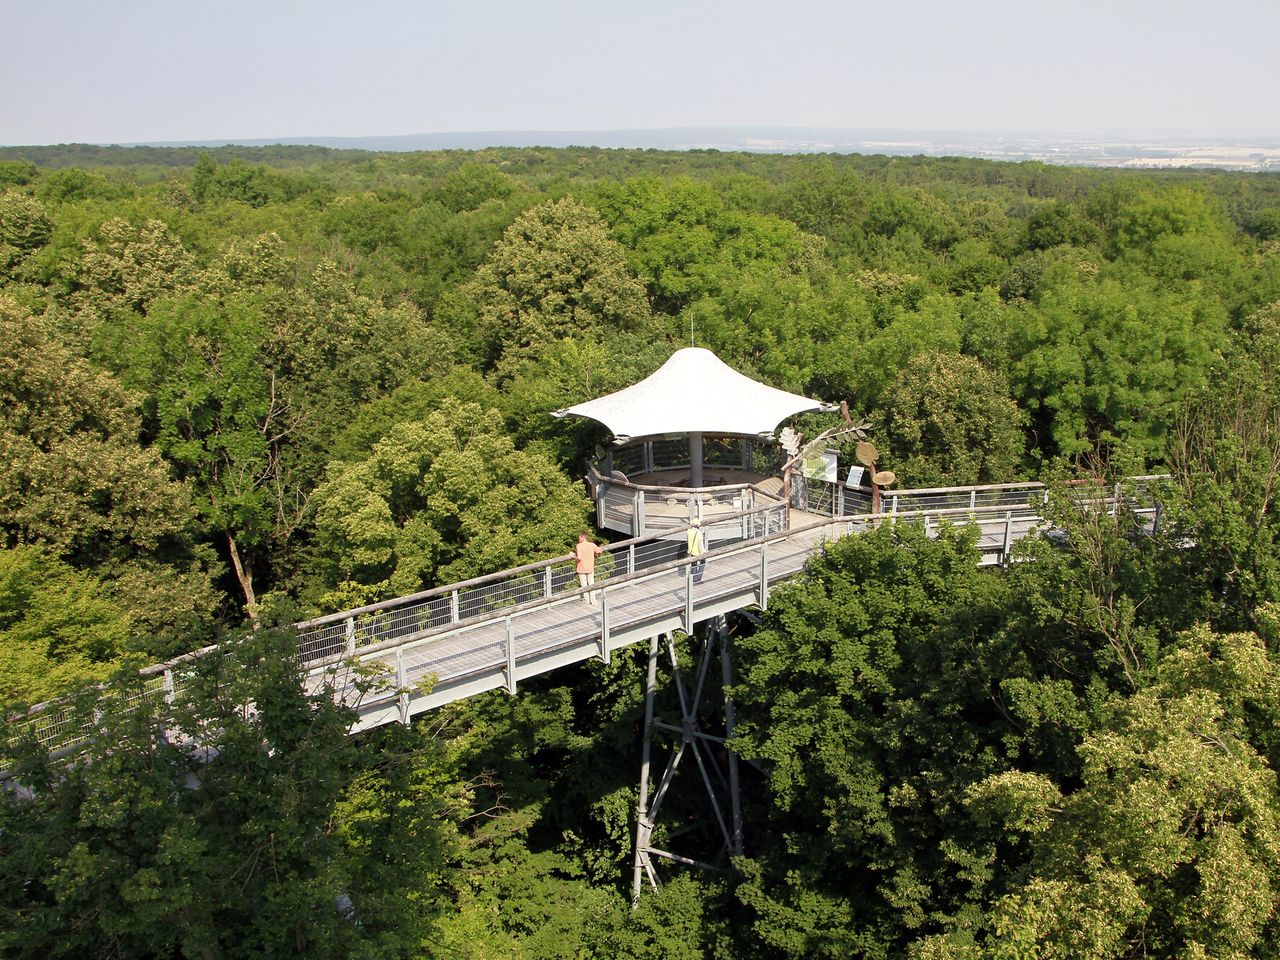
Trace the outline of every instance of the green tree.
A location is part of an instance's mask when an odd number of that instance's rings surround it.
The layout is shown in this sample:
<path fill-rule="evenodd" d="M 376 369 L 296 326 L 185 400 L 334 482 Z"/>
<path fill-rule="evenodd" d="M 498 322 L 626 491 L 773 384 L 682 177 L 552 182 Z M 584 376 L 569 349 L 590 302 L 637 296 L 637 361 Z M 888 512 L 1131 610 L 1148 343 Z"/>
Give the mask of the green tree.
<path fill-rule="evenodd" d="M 1200 615 L 1228 629 L 1257 629 L 1255 611 L 1266 602 L 1280 600 L 1280 530 L 1276 522 L 1276 478 L 1280 471 L 1280 378 L 1276 373 L 1280 355 L 1280 326 L 1271 315 L 1261 314 L 1254 321 L 1258 331 L 1239 335 L 1204 387 L 1188 395 L 1169 439 L 1168 458 L 1174 481 L 1163 493 L 1167 533 L 1182 549 L 1170 551 L 1172 577 L 1178 577 L 1179 592 L 1199 602 Z"/>
<path fill-rule="evenodd" d="M 40 178 L 36 187 L 37 194 L 42 200 L 52 203 L 67 203 L 92 199 L 111 199 L 119 196 L 126 191 L 108 182 L 101 175 L 76 167 L 66 169 L 50 171 Z"/>
<path fill-rule="evenodd" d="M 38 170 L 37 165 L 28 160 L 5 160 L 0 162 L 0 189 L 6 189 L 11 186 L 24 186 L 30 183 L 37 177 Z"/>
<path fill-rule="evenodd" d="M 452 305 L 453 322 L 459 333 L 478 346 L 482 360 L 490 366 L 536 353 L 539 343 L 567 336 L 601 338 L 617 330 L 636 329 L 648 321 L 649 311 L 642 286 L 629 274 L 622 249 L 610 236 L 606 225 L 595 211 L 569 198 L 541 204 L 515 220 L 471 282 L 464 287 L 462 302 Z"/>
<path fill-rule="evenodd" d="M 1000 764 L 994 747 L 1003 724 L 989 696 L 981 653 L 1000 583 L 977 569 L 970 537 L 945 528 L 936 540 L 926 539 L 920 527 L 904 525 L 837 541 L 809 563 L 804 577 L 773 594 L 764 628 L 737 641 L 740 677 L 735 685 L 740 752 L 767 765 L 767 792 L 757 818 L 755 853 L 742 864 L 745 877 L 736 895 L 751 912 L 751 936 L 775 955 L 803 957 L 894 957 L 930 915 L 963 905 L 966 865 L 953 859 L 952 816 L 966 788 Z"/>
<path fill-rule="evenodd" d="M 492 164 L 468 162 L 447 175 L 437 192 L 447 208 L 456 213 L 475 209 L 492 200 L 504 200 L 515 192 L 516 186 L 512 179 L 499 171 Z"/>
<path fill-rule="evenodd" d="M 158 431 L 157 446 L 201 495 L 198 504 L 205 521 L 223 540 L 251 617 L 257 602 L 254 580 L 254 549 L 266 543 L 272 533 L 283 488 L 281 445 L 299 423 L 277 383 L 267 359 L 271 336 L 263 315 L 268 306 L 260 296 L 235 292 L 221 300 L 194 295 L 155 304 L 144 319 L 122 332 L 130 338 L 120 357 L 127 381 L 146 391 Z"/>
<path fill-rule="evenodd" d="M 7 956 L 81 957 L 91 953 L 139 957 L 417 957 L 443 904 L 432 894 L 469 795 L 453 774 L 454 749 L 449 738 L 391 727 L 362 740 L 347 735 L 352 716 L 327 687 L 303 684 L 288 631 L 267 628 L 243 640 L 225 642 L 221 655 L 192 661 L 172 702 L 139 707 L 136 673 L 79 705 L 95 711 L 96 731 L 82 758 L 55 760 L 31 749 L 11 769 L 30 793 L 6 789 L 0 802 L 0 949 Z"/>
<path fill-rule="evenodd" d="M 70 303 L 78 314 L 74 342 L 87 348 L 104 320 L 115 318 L 127 323 L 132 314 L 145 314 L 156 301 L 191 288 L 196 283 L 198 272 L 194 259 L 179 240 L 162 221 L 149 219 L 138 228 L 121 218 L 113 218 L 101 224 L 96 237 L 89 241 L 75 269 L 75 291 Z"/>
<path fill-rule="evenodd" d="M 368 458 L 356 463 L 334 465 L 315 495 L 318 548 L 330 584 L 347 578 L 381 586 L 391 594 L 412 592 L 432 583 L 460 580 L 566 551 L 586 523 L 586 500 L 544 455 L 518 450 L 501 431 L 499 413 L 449 400 L 422 421 L 400 423 L 377 442 Z"/>
<path fill-rule="evenodd" d="M 1097 243 L 1101 238 L 1101 231 L 1076 206 L 1056 201 L 1049 201 L 1036 207 L 1027 220 L 1025 246 L 1032 250 L 1044 250 L 1063 245 L 1086 247 Z"/>
<path fill-rule="evenodd" d="M 825 259 L 823 240 L 776 216 L 734 210 L 711 186 L 682 179 L 669 183 L 650 178 L 637 178 L 620 185 L 601 188 L 599 204 L 612 225 L 613 234 L 627 248 L 630 264 L 643 281 L 656 312 L 680 319 L 666 322 L 670 341 L 686 343 L 692 329 L 697 344 L 708 346 L 737 367 L 787 389 L 800 390 L 817 383 L 846 397 L 848 356 L 863 330 L 851 290 L 835 276 Z"/>
<path fill-rule="evenodd" d="M 1249 742 L 1248 728 L 1278 714 L 1280 686 L 1262 640 L 1251 634 L 1216 635 L 1202 628 L 1184 635 L 1164 657 L 1154 686 L 1114 702 L 1105 723 L 1081 743 L 1082 773 L 1079 787 L 1070 791 L 1044 777 L 1010 772 L 992 777 L 970 790 L 969 802 L 976 814 L 1028 839 L 1034 853 L 1028 869 L 1014 877 L 985 920 L 981 949 L 939 937 L 927 957 L 1070 958 L 1090 960 L 1156 955 L 1242 958 L 1269 954 L 1278 945 L 1274 906 L 1280 883 L 1280 796 L 1274 771 Z"/>
<path fill-rule="evenodd" d="M 1177 188 L 1141 194 L 1119 209 L 1114 229 L 1114 244 L 1120 260 L 1137 265 L 1165 281 L 1195 281 L 1216 287 L 1240 267 L 1240 256 L 1233 242 L 1233 230 L 1221 206 L 1202 190 L 1193 188 Z"/>
<path fill-rule="evenodd" d="M 1011 379 L 1024 409 L 1028 409 L 1046 452 L 1073 456 L 1091 448 L 1124 446 L 1153 461 L 1159 457 L 1184 395 L 1202 384 L 1225 341 L 1226 316 L 1221 303 L 1193 296 L 1184 296 L 1136 281 L 1125 285 L 1113 279 L 1096 283 L 1064 282 L 1045 287 L 1017 330 Z"/>
<path fill-rule="evenodd" d="M 267 234 L 247 244 L 233 244 L 215 269 L 203 272 L 196 287 L 145 304 L 145 314 L 113 314 L 98 335 L 102 355 L 130 385 L 143 392 L 159 448 L 196 490 L 201 513 L 225 550 L 251 617 L 258 601 L 258 577 L 291 547 L 293 536 L 309 521 L 309 496 L 321 476 L 334 436 L 365 402 L 395 388 L 404 378 L 448 366 L 449 352 L 409 304 L 387 307 L 359 294 L 332 262 L 323 261 L 299 283 L 295 261 L 283 252 L 280 237 Z"/>
<path fill-rule="evenodd" d="M 1023 425 L 1026 418 L 1009 396 L 1004 376 L 965 356 L 937 353 L 915 357 L 885 391 L 880 412 L 881 430 L 887 450 L 884 463 L 893 467 L 903 485 L 916 487 L 1009 482 L 1019 477 L 1024 449 Z"/>
<path fill-rule="evenodd" d="M 133 621 L 96 578 L 76 570 L 35 546 L 21 546 L 0 551 L 0 710 L 47 700 L 68 692 L 76 684 L 92 680 L 106 680 L 120 655 L 129 649 Z"/>
<path fill-rule="evenodd" d="M 108 375 L 75 358 L 46 333 L 41 320 L 0 295 L 0 522 L 9 546 L 24 543 L 46 544 L 77 566 L 88 567 L 181 549 L 194 521 L 188 489 L 170 479 L 166 465 L 155 450 L 140 447 L 139 400 Z"/>
<path fill-rule="evenodd" d="M 52 231 L 52 223 L 43 204 L 36 198 L 12 191 L 0 192 L 0 280 L 15 276 L 19 266 L 31 252 L 47 243 Z"/>

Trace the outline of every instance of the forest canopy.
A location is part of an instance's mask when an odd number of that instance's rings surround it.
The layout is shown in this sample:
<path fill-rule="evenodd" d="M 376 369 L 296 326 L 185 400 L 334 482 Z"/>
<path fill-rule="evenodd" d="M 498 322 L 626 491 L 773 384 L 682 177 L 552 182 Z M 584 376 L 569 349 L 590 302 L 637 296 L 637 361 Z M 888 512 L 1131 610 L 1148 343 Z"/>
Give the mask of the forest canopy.
<path fill-rule="evenodd" d="M 564 149 L 382 154 L 302 148 L 132 149 L 73 146 L 0 150 L 0 702 L 7 714 L 60 695 L 87 698 L 102 732 L 77 762 L 18 756 L 26 791 L 0 791 L 0 955 L 441 957 L 1056 958 L 1269 956 L 1280 949 L 1280 657 L 1280 524 L 1280 174 L 1115 171 L 949 159 Z M 635 649 L 427 714 L 414 723 L 348 737 L 349 712 L 300 682 L 290 622 L 565 553 L 591 516 L 580 478 L 602 433 L 548 414 L 651 374 L 691 337 L 737 369 L 780 388 L 849 404 L 905 486 L 1163 474 L 1161 533 L 1140 536 L 1134 518 L 1053 508 L 1062 537 L 1028 540 L 1008 569 L 980 570 L 969 534 L 903 524 L 834 543 L 733 635 L 746 832 L 745 853 L 714 874 L 680 870 L 632 911 L 623 880 L 634 834 L 645 659 Z M 201 660 L 194 698 L 165 719 L 173 731 L 218 731 L 218 754 L 199 763 L 99 690 L 132 691 L 138 665 L 223 642 L 227 656 Z M 664 816 L 696 846 L 712 834 L 679 797 Z"/>

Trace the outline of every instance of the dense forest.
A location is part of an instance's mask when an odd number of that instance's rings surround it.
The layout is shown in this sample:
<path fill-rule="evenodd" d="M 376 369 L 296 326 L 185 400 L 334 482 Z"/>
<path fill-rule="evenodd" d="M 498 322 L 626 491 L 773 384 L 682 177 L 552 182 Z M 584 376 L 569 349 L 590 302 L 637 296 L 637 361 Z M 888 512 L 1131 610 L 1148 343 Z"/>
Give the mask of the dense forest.
<path fill-rule="evenodd" d="M 10 718 L 51 697 L 82 697 L 96 724 L 84 757 L 51 761 L 28 743 L 6 760 L 17 778 L 0 795 L 0 955 L 16 957 L 849 958 L 1237 958 L 1280 955 L 1280 523 L 1280 176 L 1196 172 L 1140 173 L 951 159 L 560 149 L 380 154 L 305 148 L 129 149 L 76 146 L 0 149 L 0 705 Z M 294 621 L 564 553 L 592 516 L 581 478 L 599 430 L 548 413 L 640 380 L 691 335 L 737 369 L 777 387 L 850 404 L 905 487 L 1162 473 L 1160 532 L 1137 536 L 1134 518 L 1053 505 L 1061 537 L 1026 540 L 1007 569 L 978 569 L 972 535 L 903 524 L 835 542 L 733 637 L 746 853 L 717 871 L 669 870 L 662 890 L 629 904 L 646 651 L 634 650 L 352 738 L 346 709 L 303 688 L 291 650 Z M 143 664 L 222 642 L 164 722 L 216 748 L 199 756 L 158 734 L 155 716 L 119 707 Z M 677 790 L 664 820 L 713 852 L 715 835 Z"/>

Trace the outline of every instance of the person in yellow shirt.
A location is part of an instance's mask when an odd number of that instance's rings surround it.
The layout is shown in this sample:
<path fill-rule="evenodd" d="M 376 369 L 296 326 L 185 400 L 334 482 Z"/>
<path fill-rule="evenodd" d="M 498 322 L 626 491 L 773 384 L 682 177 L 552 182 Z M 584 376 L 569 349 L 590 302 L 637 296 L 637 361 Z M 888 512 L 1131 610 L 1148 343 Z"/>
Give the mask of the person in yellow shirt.
<path fill-rule="evenodd" d="M 706 552 L 705 538 L 701 526 L 701 519 L 696 517 L 691 520 L 687 533 L 687 554 L 691 561 L 691 569 L 693 582 L 701 582 L 706 560 L 701 559 Z"/>

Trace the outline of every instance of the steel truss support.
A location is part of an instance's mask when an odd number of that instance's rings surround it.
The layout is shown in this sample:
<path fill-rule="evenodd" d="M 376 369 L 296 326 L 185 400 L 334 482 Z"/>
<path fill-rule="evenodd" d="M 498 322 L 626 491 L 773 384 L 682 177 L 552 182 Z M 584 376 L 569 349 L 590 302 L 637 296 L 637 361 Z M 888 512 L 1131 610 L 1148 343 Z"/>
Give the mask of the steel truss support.
<path fill-rule="evenodd" d="M 660 884 L 654 858 L 714 870 L 717 866 L 653 847 L 652 838 L 659 811 L 671 788 L 676 772 L 685 756 L 692 755 L 723 842 L 723 850 L 729 857 L 740 855 L 743 848 L 738 759 L 729 745 L 734 733 L 734 711 L 731 697 L 732 669 L 728 631 L 723 616 L 704 623 L 702 649 L 695 648 L 696 673 L 688 683 L 679 663 L 672 635 L 650 639 L 645 695 L 645 709 L 631 902 L 637 906 L 647 878 L 650 888 L 657 890 Z M 707 678 L 718 650 L 722 688 L 725 692 L 723 708 L 724 738 L 703 732 L 699 721 Z M 663 645 L 670 660 L 673 685 L 677 695 L 681 715 L 679 726 L 655 717 L 658 663 Z M 666 732 L 679 738 L 650 798 L 650 778 L 654 732 Z M 723 769 L 717 755 L 718 750 L 725 754 L 727 771 Z"/>

